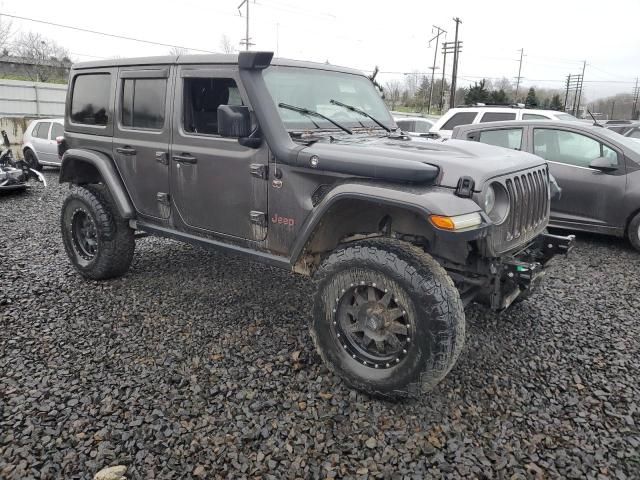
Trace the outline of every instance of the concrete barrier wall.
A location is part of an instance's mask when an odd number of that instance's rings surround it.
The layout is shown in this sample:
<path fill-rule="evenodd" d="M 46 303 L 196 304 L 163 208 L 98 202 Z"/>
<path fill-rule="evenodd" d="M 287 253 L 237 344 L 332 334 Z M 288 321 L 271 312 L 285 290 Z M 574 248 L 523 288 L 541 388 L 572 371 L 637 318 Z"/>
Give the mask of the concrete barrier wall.
<path fill-rule="evenodd" d="M 21 146 L 23 141 L 23 135 L 30 122 L 35 119 L 32 117 L 0 117 L 0 130 L 5 130 L 9 138 L 13 152 L 16 155 L 20 158 L 22 158 Z"/>

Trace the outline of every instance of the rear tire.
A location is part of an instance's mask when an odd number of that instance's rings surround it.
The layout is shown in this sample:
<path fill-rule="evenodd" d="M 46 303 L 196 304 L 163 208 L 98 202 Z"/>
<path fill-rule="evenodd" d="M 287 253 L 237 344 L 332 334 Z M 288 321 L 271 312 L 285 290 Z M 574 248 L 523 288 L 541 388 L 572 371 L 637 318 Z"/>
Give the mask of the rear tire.
<path fill-rule="evenodd" d="M 34 152 L 31 150 L 27 148 L 24 152 L 24 157 L 25 161 L 29 167 L 33 169 L 38 171 L 42 171 L 43 167 L 39 162 Z"/>
<path fill-rule="evenodd" d="M 629 240 L 631 244 L 636 250 L 640 251 L 640 212 L 638 212 L 629 223 L 627 231 L 627 235 Z"/>
<path fill-rule="evenodd" d="M 391 239 L 378 239 L 359 242 L 333 252 L 322 264 L 315 276 L 318 286 L 314 304 L 314 316 L 311 328 L 311 334 L 317 349 L 328 368 L 340 377 L 350 386 L 374 396 L 389 399 L 418 396 L 434 387 L 453 367 L 463 347 L 465 331 L 465 317 L 459 293 L 445 270 L 428 254 L 409 244 Z"/>
<path fill-rule="evenodd" d="M 121 217 L 111 199 L 110 194 L 104 185 L 87 185 L 82 187 L 73 187 L 63 204 L 61 216 L 61 228 L 64 246 L 70 261 L 81 275 L 88 279 L 101 280 L 120 276 L 127 272 L 132 260 L 135 247 L 134 231 L 130 228 L 126 220 Z"/>

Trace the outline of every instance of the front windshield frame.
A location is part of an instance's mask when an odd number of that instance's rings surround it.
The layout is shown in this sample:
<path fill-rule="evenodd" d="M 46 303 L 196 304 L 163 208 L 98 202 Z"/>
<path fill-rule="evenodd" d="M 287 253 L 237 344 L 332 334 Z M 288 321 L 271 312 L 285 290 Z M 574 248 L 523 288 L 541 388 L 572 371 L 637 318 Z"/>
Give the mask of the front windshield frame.
<path fill-rule="evenodd" d="M 288 131 L 334 131 L 339 129 L 326 120 L 314 116 L 313 123 L 308 116 L 277 107 L 282 103 L 315 111 L 327 116 L 349 129 L 356 130 L 365 128 L 369 130 L 374 129 L 385 131 L 372 120 L 359 113 L 351 111 L 344 107 L 329 103 L 333 99 L 363 110 L 392 130 L 396 128 L 395 122 L 382 98 L 369 78 L 362 74 L 325 69 L 294 66 L 272 65 L 263 73 L 267 89 L 271 95 L 281 120 Z M 320 127 L 315 127 L 314 122 Z"/>

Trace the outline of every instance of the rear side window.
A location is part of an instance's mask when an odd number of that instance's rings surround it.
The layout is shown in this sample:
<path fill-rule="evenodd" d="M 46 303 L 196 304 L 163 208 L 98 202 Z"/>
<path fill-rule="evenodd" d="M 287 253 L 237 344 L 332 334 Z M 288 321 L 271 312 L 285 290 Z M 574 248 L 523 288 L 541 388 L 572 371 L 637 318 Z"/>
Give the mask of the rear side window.
<path fill-rule="evenodd" d="M 629 132 L 628 137 L 639 139 L 640 139 L 640 129 L 634 129 L 630 134 Z"/>
<path fill-rule="evenodd" d="M 109 110 L 108 106 L 110 98 L 111 79 L 109 73 L 100 73 L 98 74 L 85 74 L 76 76 L 73 88 L 71 104 L 71 120 L 75 123 L 90 125 L 106 126 L 108 122 Z"/>
<path fill-rule="evenodd" d="M 132 78 L 123 80 L 122 110 L 122 125 L 128 127 L 161 130 L 164 124 L 165 102 L 167 80 L 163 78 L 153 79 L 136 79 Z"/>
<path fill-rule="evenodd" d="M 34 129 L 33 134 L 33 136 L 37 138 L 46 139 L 48 138 L 49 128 L 51 124 L 50 122 L 39 122 Z"/>
<path fill-rule="evenodd" d="M 453 115 L 441 128 L 443 130 L 453 130 L 456 126 L 463 125 L 472 124 L 477 114 L 476 112 L 460 112 Z"/>
<path fill-rule="evenodd" d="M 525 120 L 550 120 L 549 118 L 543 115 L 537 114 L 533 114 L 523 113 L 522 119 Z"/>
<path fill-rule="evenodd" d="M 480 142 L 492 145 L 512 149 L 521 150 L 523 131 L 520 127 L 514 129 L 489 130 L 480 132 L 479 140 Z"/>
<path fill-rule="evenodd" d="M 482 123 L 486 122 L 507 121 L 516 120 L 516 112 L 486 112 L 483 116 L 480 122 Z"/>
<path fill-rule="evenodd" d="M 64 127 L 61 125 L 57 123 L 53 123 L 52 126 L 50 137 L 50 139 L 54 140 L 58 137 L 64 135 Z"/>

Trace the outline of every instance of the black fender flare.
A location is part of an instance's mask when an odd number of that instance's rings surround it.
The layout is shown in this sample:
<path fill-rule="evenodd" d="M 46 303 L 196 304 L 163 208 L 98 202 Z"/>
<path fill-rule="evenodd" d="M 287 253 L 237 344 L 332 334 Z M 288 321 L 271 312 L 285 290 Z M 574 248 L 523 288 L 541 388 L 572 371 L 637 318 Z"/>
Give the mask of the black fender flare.
<path fill-rule="evenodd" d="M 305 247 L 331 207 L 344 200 L 363 200 L 374 203 L 404 208 L 420 215 L 425 221 L 436 237 L 445 240 L 468 241 L 484 237 L 492 222 L 472 199 L 457 197 L 451 189 L 441 188 L 434 188 L 429 192 L 416 193 L 367 184 L 348 183 L 337 186 L 328 193 L 323 200 L 308 216 L 301 228 L 290 253 L 290 263 L 295 265 L 303 253 Z M 484 222 L 476 228 L 460 232 L 453 232 L 441 230 L 433 226 L 428 219 L 429 215 L 434 214 L 450 216 L 466 214 L 479 211 Z"/>
<path fill-rule="evenodd" d="M 135 209 L 112 159 L 102 152 L 80 149 L 68 149 L 63 156 L 60 170 L 59 183 L 65 183 L 82 184 L 102 182 L 106 185 L 117 208 L 120 215 L 127 220 L 135 217 Z"/>

